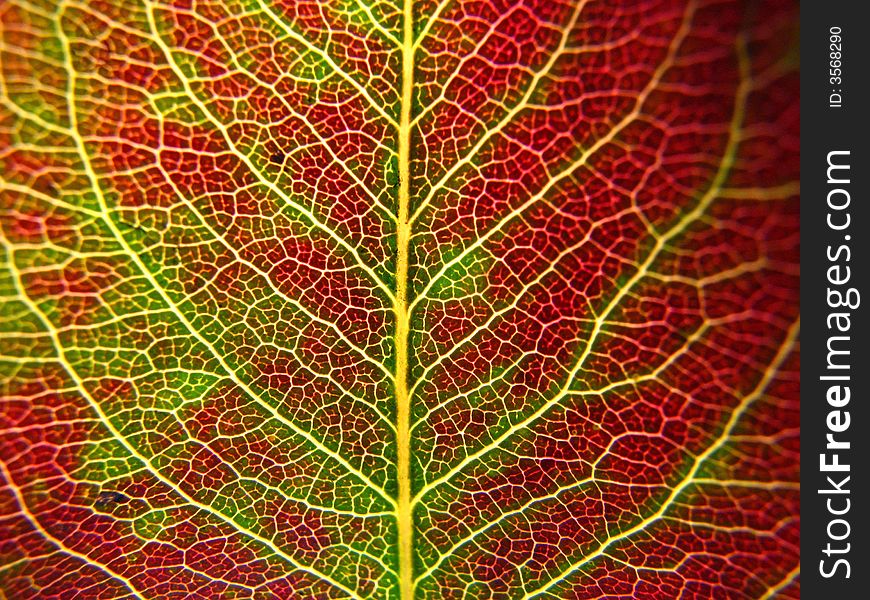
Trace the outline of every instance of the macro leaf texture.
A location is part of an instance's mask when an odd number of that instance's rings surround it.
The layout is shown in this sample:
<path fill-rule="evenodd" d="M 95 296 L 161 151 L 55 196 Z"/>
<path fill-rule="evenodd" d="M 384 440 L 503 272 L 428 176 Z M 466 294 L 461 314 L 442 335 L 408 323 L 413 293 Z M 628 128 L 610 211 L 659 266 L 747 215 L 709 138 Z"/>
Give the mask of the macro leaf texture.
<path fill-rule="evenodd" d="M 1 0 L 0 5 L 0 391 L 0 597 L 12 599 L 413 598 L 740 599 L 799 598 L 798 38 L 795 2 L 480 0 Z"/>

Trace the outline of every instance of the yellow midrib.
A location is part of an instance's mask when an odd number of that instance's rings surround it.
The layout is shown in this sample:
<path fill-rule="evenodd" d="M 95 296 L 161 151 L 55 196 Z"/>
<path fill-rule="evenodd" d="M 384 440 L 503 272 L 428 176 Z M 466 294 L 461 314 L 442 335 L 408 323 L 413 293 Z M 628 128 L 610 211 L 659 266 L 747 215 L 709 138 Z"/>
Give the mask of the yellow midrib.
<path fill-rule="evenodd" d="M 408 262 L 410 231 L 409 216 L 410 192 L 410 155 L 411 113 L 414 68 L 413 59 L 413 11 L 412 0 L 404 0 L 403 10 L 402 71 L 401 110 L 398 135 L 399 194 L 398 201 L 396 276 L 396 292 L 394 304 L 395 326 L 396 375 L 395 384 L 397 431 L 397 458 L 398 498 L 396 512 L 398 532 L 399 583 L 401 600 L 410 600 L 414 596 L 413 575 L 413 523 L 411 509 L 410 450 L 410 399 L 408 387 L 408 347 L 409 325 L 408 302 Z"/>

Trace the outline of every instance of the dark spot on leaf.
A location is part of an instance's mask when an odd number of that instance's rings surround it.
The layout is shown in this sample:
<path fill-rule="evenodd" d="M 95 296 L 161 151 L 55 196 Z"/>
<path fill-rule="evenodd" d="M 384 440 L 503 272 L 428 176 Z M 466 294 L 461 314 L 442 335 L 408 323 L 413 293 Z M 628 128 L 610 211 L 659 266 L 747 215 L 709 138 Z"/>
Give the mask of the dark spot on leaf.
<path fill-rule="evenodd" d="M 282 152 L 276 152 L 271 155 L 270 159 L 272 163 L 279 164 L 283 164 L 283 163 L 285 159 L 285 154 Z"/>
<path fill-rule="evenodd" d="M 96 499 L 94 506 L 99 509 L 106 508 L 114 505 L 126 503 L 128 499 L 124 494 L 117 492 L 101 492 Z"/>

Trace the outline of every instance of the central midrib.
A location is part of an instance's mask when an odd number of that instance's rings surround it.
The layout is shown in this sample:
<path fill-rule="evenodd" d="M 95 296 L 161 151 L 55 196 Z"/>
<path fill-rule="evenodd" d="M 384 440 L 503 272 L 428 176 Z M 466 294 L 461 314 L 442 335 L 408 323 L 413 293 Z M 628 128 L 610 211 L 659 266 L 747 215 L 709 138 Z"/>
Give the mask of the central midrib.
<path fill-rule="evenodd" d="M 398 536 L 399 586 L 401 600 L 410 600 L 414 596 L 413 573 L 413 522 L 411 510 L 410 445 L 410 399 L 408 385 L 408 349 L 409 327 L 408 300 L 408 266 L 410 231 L 409 215 L 410 193 L 410 160 L 411 112 L 414 70 L 413 55 L 413 9 L 412 0 L 404 0 L 403 9 L 402 70 L 401 109 L 398 137 L 398 156 L 399 186 L 397 224 L 396 291 L 394 304 L 396 367 L 395 387 L 396 407 L 398 499 L 396 509 Z"/>

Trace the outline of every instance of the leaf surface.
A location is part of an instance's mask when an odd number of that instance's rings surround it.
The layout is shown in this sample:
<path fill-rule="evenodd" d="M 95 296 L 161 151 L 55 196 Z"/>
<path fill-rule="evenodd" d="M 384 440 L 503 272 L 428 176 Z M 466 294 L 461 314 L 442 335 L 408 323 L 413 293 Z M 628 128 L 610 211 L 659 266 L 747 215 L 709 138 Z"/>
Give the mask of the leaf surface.
<path fill-rule="evenodd" d="M 413 1 L 385 2 L 8 0 L 0 5 L 0 264 L 0 590 L 8 598 L 799 598 L 798 237 L 798 90 L 795 7 L 790 2 Z"/>

